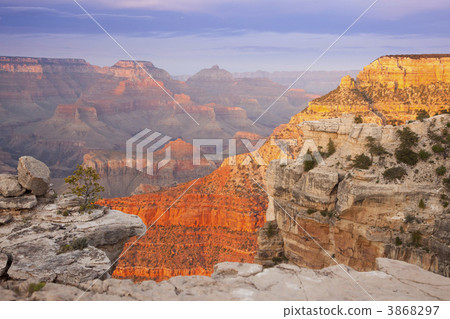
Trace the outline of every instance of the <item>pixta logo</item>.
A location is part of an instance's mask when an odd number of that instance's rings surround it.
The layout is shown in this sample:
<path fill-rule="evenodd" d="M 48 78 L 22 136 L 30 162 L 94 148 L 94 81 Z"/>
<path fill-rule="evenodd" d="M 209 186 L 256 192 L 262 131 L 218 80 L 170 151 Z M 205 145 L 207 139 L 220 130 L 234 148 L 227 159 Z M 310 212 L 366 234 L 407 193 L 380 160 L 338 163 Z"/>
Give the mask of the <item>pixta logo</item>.
<path fill-rule="evenodd" d="M 165 136 L 158 132 L 153 132 L 149 129 L 146 128 L 129 139 L 126 143 L 126 165 L 131 168 L 135 167 L 138 171 L 144 172 L 144 162 L 146 162 L 146 169 L 145 173 L 149 175 L 154 175 L 154 152 L 171 140 L 171 136 Z M 165 149 L 165 158 L 157 163 L 156 168 L 159 170 L 169 162 L 171 158 L 171 149 L 170 146 Z M 133 155 L 135 149 L 135 158 Z"/>
<path fill-rule="evenodd" d="M 145 129 L 135 135 L 126 142 L 126 159 L 128 167 L 136 169 L 149 175 L 154 175 L 155 168 L 158 170 L 165 166 L 171 159 L 171 146 L 166 147 L 164 158 L 155 165 L 154 160 L 154 152 L 171 140 L 171 137 L 162 134 L 158 132 L 153 132 L 149 129 Z M 196 166 L 201 165 L 201 158 L 203 157 L 207 160 L 220 162 L 224 160 L 224 140 L 220 139 L 193 139 L 192 165 Z M 253 160 L 256 164 L 264 166 L 268 165 L 259 152 L 260 148 L 266 143 L 267 139 L 259 139 L 253 142 L 247 139 L 239 139 L 248 152 L 248 154 L 238 165 L 249 165 Z M 309 139 L 304 141 L 301 149 L 296 159 L 296 163 L 301 164 L 305 161 L 314 161 L 319 165 L 324 165 L 323 159 L 317 146 L 313 140 Z M 280 164 L 286 164 L 289 157 L 292 158 L 290 151 L 291 147 L 297 145 L 297 139 L 270 139 L 270 145 L 280 148 Z M 229 139 L 226 156 L 229 158 L 228 165 L 232 166 L 236 165 L 237 143 L 237 139 Z M 215 153 L 201 153 L 202 146 L 211 149 L 215 149 Z"/>

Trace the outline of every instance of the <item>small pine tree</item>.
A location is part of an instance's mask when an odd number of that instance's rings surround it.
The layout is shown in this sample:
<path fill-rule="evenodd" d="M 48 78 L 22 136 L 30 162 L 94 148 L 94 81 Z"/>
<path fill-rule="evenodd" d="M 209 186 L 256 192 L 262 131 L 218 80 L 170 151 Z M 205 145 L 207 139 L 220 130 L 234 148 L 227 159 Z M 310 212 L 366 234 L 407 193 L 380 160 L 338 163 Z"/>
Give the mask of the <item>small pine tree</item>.
<path fill-rule="evenodd" d="M 85 168 L 78 164 L 76 171 L 75 169 L 74 174 L 64 179 L 67 184 L 69 185 L 69 189 L 71 193 L 81 198 L 84 201 L 80 207 L 80 212 L 90 212 L 95 207 L 94 203 L 102 197 L 98 194 L 104 191 L 104 187 L 100 186 L 100 185 L 97 181 L 100 177 L 94 168 L 90 167 Z"/>
<path fill-rule="evenodd" d="M 426 206 L 424 201 L 423 200 L 422 198 L 419 202 L 419 208 L 424 209 L 425 209 Z"/>
<path fill-rule="evenodd" d="M 419 231 L 415 231 L 411 233 L 411 242 L 413 246 L 417 248 L 418 247 L 421 245 L 421 237 L 422 237 L 420 232 Z"/>
<path fill-rule="evenodd" d="M 335 153 L 336 150 L 335 145 L 333 141 L 333 139 L 332 141 L 330 137 L 328 144 L 327 145 L 327 156 L 330 156 Z"/>

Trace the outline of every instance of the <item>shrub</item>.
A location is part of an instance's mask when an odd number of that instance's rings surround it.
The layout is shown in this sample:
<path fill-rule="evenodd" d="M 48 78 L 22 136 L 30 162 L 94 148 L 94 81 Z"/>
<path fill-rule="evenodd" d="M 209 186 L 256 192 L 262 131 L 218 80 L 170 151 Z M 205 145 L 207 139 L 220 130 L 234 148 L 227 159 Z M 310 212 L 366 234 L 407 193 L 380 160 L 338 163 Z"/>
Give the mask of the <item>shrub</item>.
<path fill-rule="evenodd" d="M 328 144 L 327 145 L 327 156 L 330 156 L 335 153 L 336 150 L 334 142 L 333 142 L 330 137 Z"/>
<path fill-rule="evenodd" d="M 430 153 L 425 150 L 421 149 L 418 154 L 420 159 L 420 160 L 424 161 L 428 160 L 431 155 Z"/>
<path fill-rule="evenodd" d="M 402 167 L 399 166 L 397 167 L 390 168 L 384 171 L 383 176 L 386 180 L 391 181 L 397 179 L 401 180 L 407 174 L 406 170 Z"/>
<path fill-rule="evenodd" d="M 304 165 L 304 169 L 306 172 L 312 169 L 316 166 L 316 163 L 314 159 L 310 159 L 312 160 L 304 160 L 303 165 Z"/>
<path fill-rule="evenodd" d="M 319 213 L 324 217 L 326 217 L 328 215 L 328 211 L 327 210 L 323 210 Z"/>
<path fill-rule="evenodd" d="M 402 245 L 402 240 L 398 237 L 396 237 L 395 240 L 395 245 L 398 246 Z"/>
<path fill-rule="evenodd" d="M 413 231 L 411 235 L 411 242 L 414 247 L 416 247 L 416 248 L 420 246 L 421 239 L 421 235 L 419 231 Z"/>
<path fill-rule="evenodd" d="M 432 148 L 433 152 L 436 153 L 443 153 L 445 150 L 445 148 L 439 143 L 432 146 Z"/>
<path fill-rule="evenodd" d="M 439 176 L 443 176 L 446 172 L 447 171 L 446 167 L 441 165 L 441 167 L 440 165 L 437 169 L 436 167 L 436 174 Z"/>
<path fill-rule="evenodd" d="M 269 238 L 273 237 L 276 233 L 276 226 L 274 224 L 270 223 L 267 229 L 266 234 L 268 238 Z"/>
<path fill-rule="evenodd" d="M 397 134 L 399 137 L 401 144 L 402 147 L 407 148 L 411 147 L 416 146 L 419 140 L 419 136 L 408 127 L 405 127 L 405 128 L 401 130 L 397 130 Z"/>
<path fill-rule="evenodd" d="M 309 215 L 310 215 L 316 212 L 316 210 L 309 208 L 306 213 Z"/>
<path fill-rule="evenodd" d="M 59 254 L 68 253 L 66 252 L 77 250 L 82 250 L 88 246 L 88 239 L 84 237 L 80 237 L 82 238 L 77 238 L 72 241 L 71 244 L 67 244 L 61 245 L 59 250 L 58 253 Z"/>
<path fill-rule="evenodd" d="M 450 189 L 450 177 L 446 178 L 445 179 L 444 177 L 443 182 L 446 187 Z"/>
<path fill-rule="evenodd" d="M 419 155 L 415 152 L 408 148 L 402 147 L 399 148 L 395 150 L 395 156 L 398 162 L 401 162 L 411 166 L 414 166 L 418 161 Z"/>
<path fill-rule="evenodd" d="M 419 202 L 418 207 L 422 209 L 425 209 L 426 206 L 422 198 Z"/>
<path fill-rule="evenodd" d="M 422 109 L 418 111 L 417 111 L 416 115 L 417 113 L 416 119 L 422 121 L 427 118 L 431 118 L 430 117 L 429 113 L 425 110 Z"/>
<path fill-rule="evenodd" d="M 361 169 L 368 169 L 372 164 L 372 160 L 367 156 L 363 154 L 358 154 L 353 161 L 353 167 Z"/>
<path fill-rule="evenodd" d="M 75 169 L 74 174 L 64 179 L 65 182 L 69 185 L 69 189 L 71 193 L 79 197 L 84 201 L 80 208 L 80 212 L 89 212 L 95 207 L 94 203 L 100 199 L 99 193 L 105 190 L 97 181 L 101 178 L 96 171 L 91 167 L 85 168 L 78 164 L 76 171 Z"/>
<path fill-rule="evenodd" d="M 81 237 L 83 238 L 77 238 L 72 241 L 71 245 L 74 251 L 75 250 L 82 250 L 88 246 L 88 239 L 85 237 Z"/>
<path fill-rule="evenodd" d="M 361 115 L 357 115 L 359 116 L 354 117 L 354 123 L 359 124 L 363 123 L 363 120 Z"/>
<path fill-rule="evenodd" d="M 407 214 L 405 217 L 404 223 L 405 222 L 407 224 L 414 222 L 416 218 L 412 215 L 411 214 Z"/>
<path fill-rule="evenodd" d="M 28 292 L 30 295 L 34 292 L 37 292 L 44 288 L 46 284 L 45 282 L 42 282 L 38 283 L 30 283 L 28 286 Z"/>
<path fill-rule="evenodd" d="M 375 141 L 375 138 L 371 137 L 373 136 L 370 136 L 366 137 L 366 142 L 365 146 L 367 147 L 372 157 L 375 155 L 376 156 L 385 155 L 383 154 L 388 154 L 388 153 L 384 147 L 378 142 Z"/>

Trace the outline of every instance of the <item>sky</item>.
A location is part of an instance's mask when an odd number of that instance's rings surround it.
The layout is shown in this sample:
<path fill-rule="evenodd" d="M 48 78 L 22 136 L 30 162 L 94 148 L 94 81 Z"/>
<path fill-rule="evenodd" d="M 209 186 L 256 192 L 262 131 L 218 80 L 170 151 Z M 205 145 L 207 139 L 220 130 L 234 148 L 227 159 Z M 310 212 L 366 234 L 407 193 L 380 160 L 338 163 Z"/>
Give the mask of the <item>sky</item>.
<path fill-rule="evenodd" d="M 289 71 L 306 70 L 375 0 L 142 0 L 0 0 L 0 55 L 71 58 L 82 58 L 93 64 L 102 66 L 112 65 L 119 60 L 131 58 L 83 12 L 76 2 L 83 6 L 118 43 L 136 59 L 150 61 L 174 75 L 191 74 L 216 64 L 232 72 L 257 71 Z M 359 70 L 383 54 L 450 53 L 450 0 L 378 0 L 369 11 L 312 66 L 310 70 Z"/>

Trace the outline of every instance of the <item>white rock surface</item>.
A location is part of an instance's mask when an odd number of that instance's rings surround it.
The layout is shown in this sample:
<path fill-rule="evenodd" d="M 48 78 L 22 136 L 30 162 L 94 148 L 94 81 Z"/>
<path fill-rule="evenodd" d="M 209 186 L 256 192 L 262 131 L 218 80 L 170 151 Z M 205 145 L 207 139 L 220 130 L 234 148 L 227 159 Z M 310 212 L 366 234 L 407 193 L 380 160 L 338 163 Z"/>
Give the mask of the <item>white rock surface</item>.
<path fill-rule="evenodd" d="M 37 199 L 35 195 L 26 195 L 18 197 L 6 197 L 0 196 L 0 209 L 9 209 L 13 210 L 30 209 L 36 206 L 37 204 Z"/>
<path fill-rule="evenodd" d="M 79 206 L 72 207 L 77 201 L 66 200 L 48 204 L 43 203 L 30 210 L 20 214 L 6 211 L 2 211 L 2 217 L 6 218 L 4 223 L 0 224 L 0 248 L 13 255 L 14 261 L 7 274 L 14 280 L 38 279 L 48 282 L 65 283 L 75 285 L 101 277 L 108 277 L 111 264 L 121 252 L 126 241 L 133 236 L 139 235 L 145 230 L 145 226 L 139 217 L 125 214 L 119 211 L 107 210 L 103 208 L 94 210 L 91 214 L 82 214 L 78 212 Z M 80 250 L 69 249 L 64 252 L 60 249 L 66 245 L 71 245 L 74 240 L 86 238 L 88 246 Z M 20 200 L 32 196 L 37 201 L 34 195 L 6 198 Z M 65 217 L 63 212 L 69 212 Z"/>
<path fill-rule="evenodd" d="M 337 265 L 320 270 L 307 269 L 288 264 L 282 264 L 272 268 L 262 269 L 259 265 L 226 262 L 215 265 L 215 273 L 210 277 L 203 276 L 175 277 L 163 282 L 146 281 L 136 284 L 129 280 L 110 279 L 84 282 L 76 287 L 49 283 L 41 290 L 30 296 L 16 293 L 20 290 L 17 283 L 3 283 L 3 291 L 0 284 L 0 300 L 78 300 L 147 300 L 311 300 L 372 300 L 371 297 L 376 300 L 450 300 L 450 279 L 424 270 L 416 266 L 404 262 L 379 258 L 378 263 L 380 270 L 368 272 L 358 272 L 346 266 L 341 266 L 359 283 L 357 284 Z M 368 294 L 363 291 L 362 286 Z"/>

